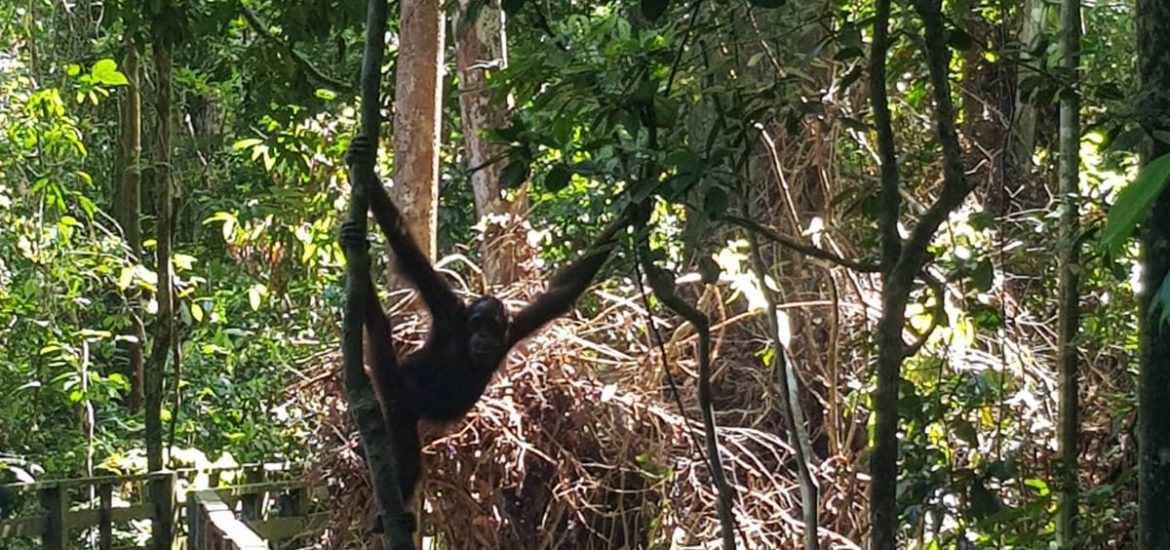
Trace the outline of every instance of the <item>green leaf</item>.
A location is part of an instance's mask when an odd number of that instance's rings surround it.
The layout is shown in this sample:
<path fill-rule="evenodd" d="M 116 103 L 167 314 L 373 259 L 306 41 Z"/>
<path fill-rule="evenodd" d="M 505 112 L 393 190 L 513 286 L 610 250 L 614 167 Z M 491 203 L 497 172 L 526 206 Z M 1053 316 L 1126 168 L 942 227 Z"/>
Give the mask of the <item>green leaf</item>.
<path fill-rule="evenodd" d="M 755 7 L 769 9 L 775 8 L 779 8 L 785 5 L 786 0 L 749 0 L 749 3 Z"/>
<path fill-rule="evenodd" d="M 832 58 L 836 61 L 848 61 L 854 59 L 864 58 L 866 54 L 864 50 L 858 47 L 847 47 L 839 49 Z"/>
<path fill-rule="evenodd" d="M 664 13 L 669 4 L 669 0 L 641 0 L 641 11 L 643 16 L 650 21 L 655 21 Z"/>
<path fill-rule="evenodd" d="M 1050 489 L 1048 485 L 1044 480 L 1037 478 L 1024 479 L 1024 485 L 1036 491 L 1041 495 L 1046 495 L 1050 493 Z"/>
<path fill-rule="evenodd" d="M 977 265 L 972 275 L 974 287 L 981 292 L 985 292 L 991 289 L 993 281 L 993 267 L 990 259 L 984 258 Z"/>
<path fill-rule="evenodd" d="M 1166 154 L 1150 162 L 1141 168 L 1135 180 L 1121 191 L 1115 203 L 1109 210 L 1101 241 L 1101 245 L 1109 255 L 1116 257 L 1127 239 L 1131 236 L 1139 222 L 1154 201 L 1161 193 L 1170 177 L 1170 154 Z"/>
<path fill-rule="evenodd" d="M 514 14 L 522 8 L 525 3 L 525 0 L 503 0 L 502 4 L 502 8 L 505 13 L 510 16 Z"/>
<path fill-rule="evenodd" d="M 134 267 L 123 267 L 120 273 L 117 284 L 119 290 L 126 290 L 130 285 L 133 280 L 135 272 Z"/>
<path fill-rule="evenodd" d="M 968 421 L 960 419 L 956 421 L 952 424 L 953 433 L 960 439 L 975 448 L 977 448 L 979 444 L 979 440 L 977 432 L 974 426 Z"/>
<path fill-rule="evenodd" d="M 172 257 L 172 262 L 178 269 L 190 271 L 197 260 L 195 257 L 186 254 L 176 253 Z"/>
<path fill-rule="evenodd" d="M 666 160 L 666 164 L 675 166 L 677 172 L 681 174 L 686 173 L 695 173 L 700 171 L 701 163 L 700 157 L 693 151 L 689 149 L 681 149 L 671 153 Z"/>
<path fill-rule="evenodd" d="M 1164 325 L 1170 323 L 1170 274 L 1169 272 L 1162 282 L 1158 290 L 1151 298 L 1150 311 L 1151 315 L 1155 311 L 1161 309 L 1160 323 Z"/>
<path fill-rule="evenodd" d="M 124 74 L 117 70 L 117 63 L 112 59 L 102 59 L 97 61 L 91 70 L 91 76 L 97 81 L 104 85 L 111 86 L 127 85 L 128 81 Z"/>
<path fill-rule="evenodd" d="M 974 46 L 974 40 L 970 35 L 960 28 L 955 27 L 948 29 L 947 41 L 949 46 L 954 49 L 960 51 L 966 51 Z"/>
<path fill-rule="evenodd" d="M 550 193 L 555 193 L 566 187 L 571 182 L 572 173 L 565 165 L 558 164 L 551 169 L 546 175 L 544 179 L 544 186 Z"/>
<path fill-rule="evenodd" d="M 975 518 L 980 519 L 985 518 L 999 511 L 1002 507 L 996 494 L 986 487 L 982 480 L 978 480 L 973 483 L 970 489 L 969 500 L 971 513 Z"/>
<path fill-rule="evenodd" d="M 506 189 L 513 189 L 520 186 L 528 177 L 529 173 L 529 166 L 527 162 L 517 161 L 512 161 L 503 170 L 500 177 L 500 185 Z"/>
<path fill-rule="evenodd" d="M 974 303 L 969 306 L 969 314 L 977 327 L 986 330 L 995 330 L 1004 327 L 1004 320 L 999 309 L 986 304 Z"/>
<path fill-rule="evenodd" d="M 263 297 L 268 293 L 267 287 L 258 283 L 251 286 L 248 291 L 249 304 L 252 310 L 258 310 L 261 305 Z"/>
<path fill-rule="evenodd" d="M 729 200 L 725 190 L 715 187 L 708 191 L 704 199 L 704 210 L 709 217 L 716 218 L 721 217 L 727 213 Z"/>
<path fill-rule="evenodd" d="M 258 138 L 247 138 L 236 141 L 233 145 L 233 149 L 238 150 L 250 148 L 263 143 L 263 140 Z"/>

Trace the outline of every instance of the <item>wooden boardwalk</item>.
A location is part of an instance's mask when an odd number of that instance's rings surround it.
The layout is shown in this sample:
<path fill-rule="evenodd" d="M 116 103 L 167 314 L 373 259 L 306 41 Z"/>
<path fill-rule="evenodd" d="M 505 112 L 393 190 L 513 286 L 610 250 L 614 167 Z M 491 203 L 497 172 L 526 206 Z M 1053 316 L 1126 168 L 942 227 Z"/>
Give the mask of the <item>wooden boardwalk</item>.
<path fill-rule="evenodd" d="M 190 550 L 234 549 L 247 550 L 279 548 L 281 544 L 310 538 L 321 526 L 327 514 L 313 512 L 313 493 L 286 464 L 259 464 L 228 468 L 185 469 L 144 474 L 98 477 L 1 485 L 13 498 L 13 507 L 0 522 L 0 547 L 7 548 L 22 540 L 20 547 L 62 550 L 69 548 L 95 548 L 101 550 L 186 548 Z"/>

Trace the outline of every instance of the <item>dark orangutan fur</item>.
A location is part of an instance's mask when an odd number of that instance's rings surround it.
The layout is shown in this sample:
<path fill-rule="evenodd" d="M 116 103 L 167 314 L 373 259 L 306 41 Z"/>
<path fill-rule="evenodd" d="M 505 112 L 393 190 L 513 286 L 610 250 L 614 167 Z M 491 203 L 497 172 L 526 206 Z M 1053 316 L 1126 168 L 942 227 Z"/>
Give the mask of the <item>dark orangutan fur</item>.
<path fill-rule="evenodd" d="M 415 492 L 421 469 L 418 421 L 448 422 L 459 419 L 474 406 L 511 348 L 551 320 L 568 312 L 606 261 L 617 233 L 627 226 L 626 215 L 607 226 L 584 255 L 554 275 L 546 291 L 514 315 L 509 313 L 501 300 L 489 295 L 465 304 L 435 270 L 410 233 L 400 211 L 379 184 L 370 189 L 370 209 L 396 255 L 396 269 L 417 288 L 431 315 L 432 326 L 425 346 L 417 352 L 399 360 L 393 349 L 390 323 L 378 299 L 368 272 L 362 275 L 371 299 L 364 312 L 366 364 L 373 374 L 395 444 L 399 487 L 405 501 Z M 374 152 L 370 140 L 360 135 L 351 142 L 348 162 L 371 162 Z M 347 223 L 342 230 L 343 243 L 359 240 L 364 244 L 367 235 Z"/>

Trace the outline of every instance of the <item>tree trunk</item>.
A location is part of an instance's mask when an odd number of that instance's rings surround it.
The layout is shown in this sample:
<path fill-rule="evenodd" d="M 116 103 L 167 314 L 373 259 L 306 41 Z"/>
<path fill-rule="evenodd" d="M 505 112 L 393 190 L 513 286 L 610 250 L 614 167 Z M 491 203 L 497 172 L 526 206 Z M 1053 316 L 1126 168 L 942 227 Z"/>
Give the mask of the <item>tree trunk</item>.
<path fill-rule="evenodd" d="M 441 105 L 440 83 L 443 60 L 444 23 L 439 0 L 402 0 L 400 6 L 400 46 L 396 79 L 393 152 L 394 182 L 390 195 L 403 212 L 421 249 L 433 260 L 436 255 L 436 243 L 438 188 L 438 158 Z M 392 276 L 391 288 L 402 287 L 405 283 Z"/>
<path fill-rule="evenodd" d="M 1020 30 L 1016 38 L 1021 47 L 1016 70 L 1016 96 L 1014 110 L 1014 120 L 1010 138 L 1009 159 L 1009 174 L 1024 176 L 1033 172 L 1034 166 L 1032 157 L 1034 153 L 1037 119 L 1037 110 L 1031 100 L 1032 90 L 1021 89 L 1028 79 L 1040 75 L 1036 68 L 1041 61 L 1033 53 L 1033 49 L 1036 45 L 1041 34 L 1046 8 L 1044 0 L 1025 0 L 1021 9 L 1020 20 Z M 1018 177 L 1012 181 L 1021 181 Z"/>
<path fill-rule="evenodd" d="M 367 294 L 373 290 L 363 282 L 368 277 L 369 261 L 368 247 L 363 243 L 359 247 L 348 241 L 343 241 L 347 262 L 346 270 L 347 282 L 342 338 L 344 384 L 349 411 L 358 429 L 379 512 L 384 535 L 392 550 L 412 550 L 415 546 L 410 532 L 398 519 L 404 515 L 403 497 L 399 489 L 393 436 L 383 414 L 383 408 L 364 369 L 363 352 L 363 326 L 365 309 L 377 297 Z M 360 133 L 375 142 L 380 132 L 380 89 L 387 11 L 385 0 L 368 0 L 361 77 L 361 100 Z M 347 221 L 359 227 L 364 235 L 367 226 L 369 189 L 379 184 L 372 157 L 368 164 L 350 164 L 351 195 Z"/>
<path fill-rule="evenodd" d="M 173 225 L 173 190 L 171 178 L 172 87 L 172 53 L 169 35 L 155 21 L 153 51 L 157 85 L 156 108 L 157 119 L 155 155 L 153 166 L 156 191 L 156 258 L 158 315 L 157 330 L 153 340 L 149 367 L 145 373 L 145 436 L 149 471 L 158 472 L 164 468 L 163 430 L 161 414 L 164 386 L 164 375 L 174 333 L 173 280 L 171 261 L 171 237 Z M 169 547 L 171 536 L 168 528 L 170 518 L 154 517 L 153 534 L 155 548 Z M 170 495 L 152 494 L 152 499 L 158 502 Z"/>
<path fill-rule="evenodd" d="M 899 406 L 898 387 L 906 347 L 902 339 L 906 308 L 917 276 L 930 257 L 927 248 L 938 228 L 974 188 L 966 183 L 962 152 L 956 128 L 956 114 L 951 92 L 949 68 L 950 52 L 947 46 L 940 0 L 916 0 L 912 3 L 923 23 L 923 46 L 928 68 L 934 103 L 936 131 L 942 151 L 943 185 L 938 197 L 921 217 L 904 241 L 896 228 L 899 214 L 897 195 L 899 188 L 889 110 L 884 82 L 887 32 L 890 4 L 889 0 L 877 0 L 874 42 L 871 60 L 871 100 L 874 106 L 882 173 L 881 182 L 883 210 L 879 223 L 882 240 L 882 273 L 883 285 L 882 312 L 876 335 L 878 351 L 874 412 L 875 417 L 874 446 L 870 461 L 871 550 L 896 550 L 899 519 L 897 499 L 898 410 Z"/>
<path fill-rule="evenodd" d="M 1139 406 L 1138 436 L 1139 442 L 1139 512 L 1138 547 L 1147 550 L 1170 550 L 1170 521 L 1165 520 L 1170 505 L 1170 399 L 1170 328 L 1163 320 L 1165 304 L 1156 305 L 1152 302 L 1170 275 L 1170 187 L 1166 187 L 1155 201 L 1143 222 L 1142 235 L 1142 276 L 1139 300 L 1140 345 Z M 1138 0 L 1136 9 L 1138 56 L 1142 123 L 1147 132 L 1170 130 L 1170 97 L 1165 92 L 1170 86 L 1170 24 L 1170 0 Z M 1159 140 L 1152 140 L 1144 160 L 1148 161 L 1170 152 L 1170 146 Z"/>
<path fill-rule="evenodd" d="M 478 7 L 474 21 L 465 19 L 472 0 L 461 0 L 453 25 L 457 36 L 456 61 L 460 85 L 460 102 L 467 166 L 474 195 L 477 217 L 486 224 L 481 250 L 482 266 L 489 285 L 496 286 L 509 284 L 518 279 L 518 267 L 527 248 L 514 240 L 525 237 L 511 230 L 527 205 L 524 194 L 519 192 L 510 200 L 503 195 L 500 180 L 507 148 L 484 139 L 481 131 L 507 127 L 510 115 L 510 102 L 494 100 L 487 86 L 488 70 L 501 70 L 507 65 L 505 23 L 505 15 L 498 2 L 492 1 Z"/>
<path fill-rule="evenodd" d="M 892 297 L 891 276 L 902 252 L 902 240 L 898 231 L 900 207 L 899 178 L 886 83 L 886 60 L 889 36 L 890 0 L 876 0 L 873 36 L 869 70 L 869 100 L 872 106 L 880 161 L 881 208 L 879 222 L 883 292 L 883 311 L 876 333 L 878 338 L 877 385 L 874 396 L 874 412 L 876 419 L 873 450 L 870 461 L 871 481 L 870 494 L 871 547 L 876 550 L 892 550 L 896 543 L 897 510 L 895 497 L 896 483 L 896 444 L 897 410 L 896 380 L 902 358 L 901 322 L 905 307 L 893 308 L 887 305 Z M 894 380 L 882 380 L 892 373 Z"/>
<path fill-rule="evenodd" d="M 1079 325 L 1078 265 L 1079 260 L 1078 233 L 1079 143 L 1080 131 L 1079 108 L 1079 89 L 1075 82 L 1060 95 L 1059 189 L 1061 204 L 1058 265 L 1059 277 L 1058 321 L 1059 415 L 1059 448 L 1057 538 L 1063 549 L 1075 547 L 1076 542 L 1079 489 L 1078 481 L 1079 399 L 1077 336 Z M 1061 44 L 1061 66 L 1069 76 L 1078 74 L 1080 41 L 1080 0 L 1061 0 L 1062 35 Z"/>
<path fill-rule="evenodd" d="M 142 242 L 140 217 L 141 211 L 141 117 L 140 54 L 136 37 L 137 25 L 133 23 L 137 18 L 133 4 L 127 4 L 125 38 L 126 54 L 123 71 L 127 78 L 126 95 L 123 113 L 120 158 L 121 171 L 118 183 L 115 216 L 123 230 L 125 242 L 134 263 L 141 263 Z M 125 345 L 128 355 L 128 375 L 130 390 L 127 401 L 130 410 L 135 413 L 143 406 L 143 387 L 145 330 L 142 319 L 141 292 L 135 284 L 125 291 L 130 320 L 129 335 Z"/>

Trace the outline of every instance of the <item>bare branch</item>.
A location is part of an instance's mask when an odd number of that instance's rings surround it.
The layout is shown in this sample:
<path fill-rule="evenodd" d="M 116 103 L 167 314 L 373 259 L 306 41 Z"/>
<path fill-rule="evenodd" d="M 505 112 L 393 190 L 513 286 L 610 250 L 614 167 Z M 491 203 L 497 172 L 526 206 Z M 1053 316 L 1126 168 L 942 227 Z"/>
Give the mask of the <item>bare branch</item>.
<path fill-rule="evenodd" d="M 845 267 L 861 272 L 871 273 L 880 271 L 880 265 L 841 257 L 834 253 L 814 246 L 802 243 L 793 238 L 789 237 L 750 219 L 731 215 L 720 218 L 728 222 L 754 232 L 785 247 L 802 253 L 809 256 L 827 261 L 838 266 Z"/>

